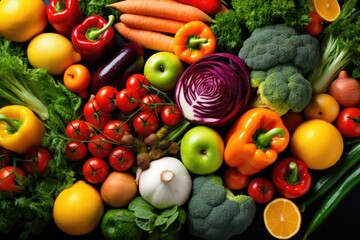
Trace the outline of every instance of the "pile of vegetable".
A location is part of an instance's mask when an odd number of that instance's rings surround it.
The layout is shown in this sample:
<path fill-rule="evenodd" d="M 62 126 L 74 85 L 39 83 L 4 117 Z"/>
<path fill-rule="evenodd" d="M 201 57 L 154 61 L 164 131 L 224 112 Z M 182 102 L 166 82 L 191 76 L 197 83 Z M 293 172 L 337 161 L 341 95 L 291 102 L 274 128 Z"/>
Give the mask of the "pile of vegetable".
<path fill-rule="evenodd" d="M 357 0 L 331 1 L 333 15 L 325 19 L 319 7 L 323 2 L 319 0 L 209 0 L 199 1 L 177 0 L 63 0 L 35 1 L 33 6 L 18 0 L 20 14 L 4 10 L 8 0 L 2 0 L 0 7 L 0 233 L 12 238 L 27 239 L 40 236 L 52 226 L 65 235 L 93 236 L 108 239 L 150 240 L 191 238 L 207 239 L 231 239 L 261 232 L 267 236 L 285 240 L 299 234 L 305 240 L 324 224 L 346 196 L 360 183 L 360 47 L 360 14 Z M 281 231 L 275 227 L 274 221 L 289 231 Z M 273 211 L 280 202 L 285 207 Z"/>

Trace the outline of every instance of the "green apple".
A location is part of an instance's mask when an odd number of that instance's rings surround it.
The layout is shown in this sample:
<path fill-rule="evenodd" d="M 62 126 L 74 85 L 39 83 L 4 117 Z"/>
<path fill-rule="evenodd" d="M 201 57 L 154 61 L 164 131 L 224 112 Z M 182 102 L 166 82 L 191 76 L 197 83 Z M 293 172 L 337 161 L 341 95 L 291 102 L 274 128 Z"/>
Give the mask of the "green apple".
<path fill-rule="evenodd" d="M 144 73 L 145 77 L 149 80 L 150 84 L 162 91 L 167 92 L 173 90 L 175 87 L 177 82 L 184 71 L 184 67 L 182 62 L 175 54 L 168 52 L 156 52 L 147 59 L 144 65 Z"/>
<path fill-rule="evenodd" d="M 202 175 L 209 174 L 214 172 L 220 168 L 223 162 L 224 145 L 224 141 L 220 135 L 217 131 L 209 127 L 203 126 L 195 126 L 186 132 L 183 137 L 181 141 L 180 148 L 180 153 L 181 159 L 185 167 L 191 172 L 195 174 Z"/>
<path fill-rule="evenodd" d="M 106 211 L 103 217 L 101 224 L 101 230 L 102 234 L 106 240 L 116 240 L 120 239 L 125 240 L 142 240 L 143 230 L 138 227 L 135 221 L 136 217 L 134 216 L 134 212 L 124 208 L 119 208 L 117 209 L 110 209 Z"/>

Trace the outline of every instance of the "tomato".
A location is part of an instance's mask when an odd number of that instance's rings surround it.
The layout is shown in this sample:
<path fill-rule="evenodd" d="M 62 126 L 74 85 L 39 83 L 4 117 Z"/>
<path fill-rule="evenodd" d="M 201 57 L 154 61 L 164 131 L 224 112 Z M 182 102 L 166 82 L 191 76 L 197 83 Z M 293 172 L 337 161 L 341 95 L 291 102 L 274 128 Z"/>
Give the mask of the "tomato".
<path fill-rule="evenodd" d="M 304 117 L 303 117 L 302 113 L 298 112 L 294 112 L 290 110 L 285 114 L 281 116 L 281 118 L 285 126 L 288 130 L 291 135 L 299 125 L 305 121 Z"/>
<path fill-rule="evenodd" d="M 108 141 L 107 141 L 106 137 L 101 134 L 97 134 L 93 136 L 92 136 L 89 141 L 88 144 L 88 151 L 92 156 L 100 158 L 104 158 L 108 157 L 113 148 L 113 145 Z"/>
<path fill-rule="evenodd" d="M 47 170 L 49 162 L 52 158 L 53 158 L 51 153 L 45 148 L 41 147 L 37 147 L 32 149 L 25 155 L 25 160 L 23 164 L 24 169 L 29 173 L 39 173 L 43 174 Z"/>
<path fill-rule="evenodd" d="M 91 134 L 91 130 L 89 128 L 88 123 L 86 123 L 86 121 L 79 119 L 71 121 L 69 124 L 67 124 L 65 131 L 68 138 L 75 140 L 87 140 L 89 139 Z"/>
<path fill-rule="evenodd" d="M 140 102 L 140 96 L 138 92 L 134 89 L 130 88 L 125 88 L 121 90 L 120 90 L 116 96 L 116 100 L 118 108 L 122 111 L 126 112 L 130 112 L 134 110 L 139 106 Z"/>
<path fill-rule="evenodd" d="M 311 19 L 310 23 L 304 27 L 304 32 L 314 37 L 318 35 L 322 32 L 323 28 L 323 19 L 316 13 L 314 12 L 309 13 L 309 15 Z"/>
<path fill-rule="evenodd" d="M 353 138 L 360 137 L 360 108 L 354 107 L 347 107 L 349 108 L 344 108 L 340 113 L 336 121 L 336 126 L 337 128 L 344 137 Z"/>
<path fill-rule="evenodd" d="M 10 161 L 12 158 L 12 152 L 9 150 L 2 147 L 0 147 L 0 168 L 1 168 L 8 165 Z"/>
<path fill-rule="evenodd" d="M 126 132 L 130 132 L 130 129 L 129 124 L 121 120 L 112 120 L 106 124 L 103 130 L 103 134 L 111 141 L 116 141 L 114 142 L 120 143 L 122 139 L 122 138 Z"/>
<path fill-rule="evenodd" d="M 17 166 L 15 167 L 11 165 L 4 167 L 0 169 L 0 191 L 2 192 L 17 193 L 22 191 L 26 188 L 24 182 L 26 178 L 26 174 L 24 170 Z"/>
<path fill-rule="evenodd" d="M 88 153 L 87 146 L 84 142 L 74 141 L 70 141 L 66 144 L 65 155 L 69 160 L 76 161 L 78 161 L 84 158 L 87 154 Z"/>
<path fill-rule="evenodd" d="M 159 115 L 163 106 L 161 105 L 162 101 L 160 97 L 158 95 L 154 94 L 147 94 L 141 98 L 139 107 L 140 107 L 142 111 L 153 111 L 157 113 Z"/>
<path fill-rule="evenodd" d="M 249 181 L 249 176 L 247 175 L 242 174 L 238 171 L 236 167 L 230 167 L 225 170 L 223 178 L 225 186 L 232 190 L 239 190 L 244 189 L 247 185 Z"/>
<path fill-rule="evenodd" d="M 96 99 L 92 99 L 85 103 L 83 110 L 83 114 L 86 121 L 87 121 L 96 128 L 100 130 L 102 130 L 106 124 L 108 122 L 112 119 L 111 118 L 110 114 L 102 110 L 97 103 Z"/>
<path fill-rule="evenodd" d="M 133 165 L 135 161 L 135 155 L 133 151 L 130 148 L 122 146 L 115 147 L 109 156 L 109 161 L 110 165 L 114 170 L 119 171 L 125 171 L 130 169 Z"/>
<path fill-rule="evenodd" d="M 118 91 L 115 87 L 109 86 L 104 86 L 97 91 L 95 98 L 97 103 L 102 110 L 109 113 L 114 110 L 116 109 L 117 105 L 116 100 L 116 96 L 118 92 Z"/>
<path fill-rule="evenodd" d="M 106 178 L 108 176 L 109 170 L 107 163 L 102 158 L 94 157 L 89 159 L 83 164 L 82 171 L 85 179 L 90 183 L 96 184 L 99 183 L 103 182 Z"/>
<path fill-rule="evenodd" d="M 274 185 L 268 178 L 261 176 L 257 176 L 250 180 L 247 190 L 248 191 L 248 195 L 253 198 L 256 203 L 260 203 L 260 204 L 269 202 L 273 197 L 275 192 Z"/>
<path fill-rule="evenodd" d="M 163 123 L 169 126 L 174 126 L 180 123 L 183 117 L 183 116 L 180 109 L 177 105 L 167 105 L 163 107 L 161 111 L 161 115 L 160 116 Z"/>
<path fill-rule="evenodd" d="M 134 116 L 132 123 L 134 129 L 136 133 L 142 136 L 146 136 L 152 133 L 156 132 L 156 131 L 158 128 L 158 120 L 154 112 L 151 112 L 141 111 Z"/>
<path fill-rule="evenodd" d="M 126 84 L 126 88 L 131 88 L 136 90 L 139 94 L 140 98 L 147 94 L 149 90 L 148 89 L 147 87 L 150 86 L 150 83 L 146 77 L 142 74 L 133 74 L 127 79 Z"/>

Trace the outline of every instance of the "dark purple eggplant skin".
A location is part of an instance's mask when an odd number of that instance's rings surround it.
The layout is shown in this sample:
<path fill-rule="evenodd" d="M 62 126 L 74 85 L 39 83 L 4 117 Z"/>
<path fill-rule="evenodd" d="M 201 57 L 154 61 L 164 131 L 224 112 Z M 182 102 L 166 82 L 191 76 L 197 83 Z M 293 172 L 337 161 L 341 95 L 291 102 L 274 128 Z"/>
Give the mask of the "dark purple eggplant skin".
<path fill-rule="evenodd" d="M 132 75 L 136 73 L 141 73 L 144 65 L 144 51 L 143 47 L 139 44 L 134 42 L 130 42 L 123 45 L 123 47 L 110 59 L 99 66 L 92 75 L 90 87 L 90 94 L 96 94 L 98 90 L 104 86 L 113 86 L 120 90 L 125 88 L 126 80 Z"/>

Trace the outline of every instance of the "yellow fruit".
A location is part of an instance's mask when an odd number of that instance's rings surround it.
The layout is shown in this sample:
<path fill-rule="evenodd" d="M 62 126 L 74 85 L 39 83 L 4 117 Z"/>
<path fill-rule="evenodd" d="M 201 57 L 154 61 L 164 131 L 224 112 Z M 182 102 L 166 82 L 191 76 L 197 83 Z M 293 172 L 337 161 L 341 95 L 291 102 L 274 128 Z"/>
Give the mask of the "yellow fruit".
<path fill-rule="evenodd" d="M 331 22 L 335 20 L 339 15 L 341 10 L 340 7 L 340 6 L 337 0 L 312 0 L 312 3 L 314 11 L 325 21 L 327 22 Z"/>
<path fill-rule="evenodd" d="M 344 146 L 342 135 L 334 125 L 324 120 L 318 119 L 314 119 L 306 121 L 296 128 L 290 140 L 290 149 L 292 156 L 301 160 L 304 161 L 308 168 L 315 170 L 322 170 L 333 166 L 340 158 L 342 154 Z"/>
<path fill-rule="evenodd" d="M 42 68 L 46 70 L 51 75 L 59 75 L 64 73 L 67 68 L 71 65 L 80 61 L 82 56 L 78 53 L 75 49 L 71 41 L 65 37 L 57 33 L 41 33 L 32 39 L 29 44 L 27 50 L 27 56 L 32 67 L 37 68 Z"/>
<path fill-rule="evenodd" d="M 298 208 L 295 203 L 288 199 L 284 198 L 276 198 L 267 204 L 264 210 L 263 215 L 265 226 L 269 233 L 274 237 L 278 239 L 288 239 L 295 235 L 300 229 L 302 218 L 301 214 Z"/>
<path fill-rule="evenodd" d="M 100 222 L 104 213 L 104 204 L 99 192 L 91 185 L 79 179 L 75 184 L 61 192 L 60 193 L 55 200 L 53 210 L 53 217 L 56 224 L 60 230 L 69 235 L 83 235 L 88 233 L 95 229 Z"/>
<path fill-rule="evenodd" d="M 38 34 L 42 32 L 45 28 L 47 24 L 46 6 L 42 0 L 0 0 L 0 33 L 3 37 L 12 41 L 19 42 L 24 42 L 28 41 Z"/>

